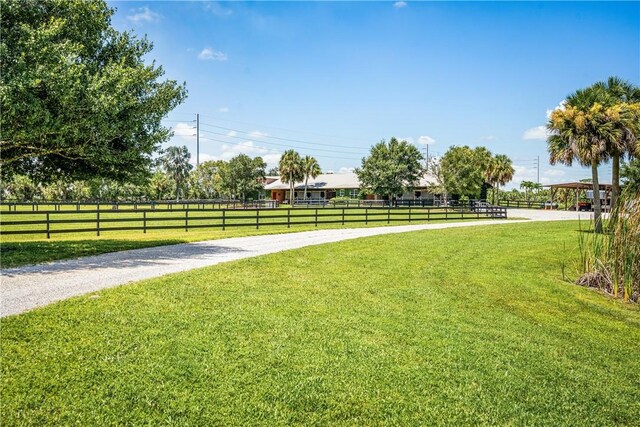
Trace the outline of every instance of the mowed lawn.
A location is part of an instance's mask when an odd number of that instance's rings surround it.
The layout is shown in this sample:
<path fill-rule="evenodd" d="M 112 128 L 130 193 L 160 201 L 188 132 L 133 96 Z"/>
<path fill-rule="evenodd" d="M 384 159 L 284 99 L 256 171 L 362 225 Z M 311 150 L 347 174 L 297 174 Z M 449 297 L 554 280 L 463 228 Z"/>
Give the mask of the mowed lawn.
<path fill-rule="evenodd" d="M 364 238 L 252 258 L 111 289 L 1 320 L 2 364 L 0 414 L 3 425 L 332 425 L 639 425 L 640 419 L 640 310 L 562 280 L 562 264 L 571 278 L 577 258 L 577 222 L 548 222 L 437 230 Z"/>

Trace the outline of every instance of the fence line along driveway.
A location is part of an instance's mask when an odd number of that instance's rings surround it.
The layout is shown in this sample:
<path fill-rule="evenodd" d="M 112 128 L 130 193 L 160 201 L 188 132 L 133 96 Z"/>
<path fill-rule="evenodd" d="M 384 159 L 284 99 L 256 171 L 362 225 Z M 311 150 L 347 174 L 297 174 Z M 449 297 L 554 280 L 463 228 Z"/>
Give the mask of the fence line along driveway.
<path fill-rule="evenodd" d="M 485 220 L 477 221 L 350 229 L 327 229 L 285 234 L 242 237 L 130 250 L 44 264 L 3 270 L 0 285 L 0 317 L 20 313 L 64 299 L 127 283 L 207 266 L 229 261 L 314 245 L 370 236 L 430 229 L 505 224 L 505 220 Z"/>
<path fill-rule="evenodd" d="M 515 210 L 509 211 L 513 218 L 529 218 L 524 220 L 492 220 L 457 222 L 354 229 L 328 229 L 285 234 L 242 237 L 130 250 L 44 264 L 3 270 L 0 282 L 0 317 L 20 313 L 64 299 L 135 281 L 217 264 L 223 262 L 309 246 L 369 236 L 422 230 L 504 224 L 512 224 L 517 222 L 582 219 L 588 221 L 591 215 L 579 212 Z"/>

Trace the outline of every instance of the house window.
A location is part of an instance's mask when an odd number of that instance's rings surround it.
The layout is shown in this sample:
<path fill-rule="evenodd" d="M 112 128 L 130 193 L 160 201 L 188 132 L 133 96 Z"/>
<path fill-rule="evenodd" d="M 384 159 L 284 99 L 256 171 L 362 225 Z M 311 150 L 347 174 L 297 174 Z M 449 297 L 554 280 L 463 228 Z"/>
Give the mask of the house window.
<path fill-rule="evenodd" d="M 358 189 L 351 189 L 350 193 L 350 197 L 355 199 L 356 198 L 358 197 Z"/>
<path fill-rule="evenodd" d="M 307 198 L 311 198 L 312 197 L 311 192 L 307 192 Z"/>
<path fill-rule="evenodd" d="M 321 192 L 320 193 L 320 198 L 323 198 L 324 200 L 325 196 L 325 192 L 323 191 Z"/>
<path fill-rule="evenodd" d="M 415 198 L 420 198 L 422 194 L 421 191 L 416 191 L 415 194 Z"/>
<path fill-rule="evenodd" d="M 345 193 L 344 189 L 341 189 L 339 192 L 339 196 L 342 197 L 346 194 Z"/>

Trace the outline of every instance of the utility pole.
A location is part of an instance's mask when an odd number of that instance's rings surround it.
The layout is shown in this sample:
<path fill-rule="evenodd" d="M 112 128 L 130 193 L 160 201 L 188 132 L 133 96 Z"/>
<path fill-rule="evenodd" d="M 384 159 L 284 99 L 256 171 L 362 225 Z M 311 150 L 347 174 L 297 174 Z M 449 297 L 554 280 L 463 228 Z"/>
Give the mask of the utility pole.
<path fill-rule="evenodd" d="M 199 166 L 199 113 L 196 113 L 196 145 L 197 143 L 196 152 L 196 166 Z"/>
<path fill-rule="evenodd" d="M 426 155 L 425 160 L 426 158 L 425 165 L 426 163 L 425 172 L 428 172 L 429 166 L 429 146 L 427 143 L 426 148 Z"/>
<path fill-rule="evenodd" d="M 535 164 L 537 171 L 537 182 L 539 185 L 540 181 L 540 157 L 538 154 L 535 159 Z"/>

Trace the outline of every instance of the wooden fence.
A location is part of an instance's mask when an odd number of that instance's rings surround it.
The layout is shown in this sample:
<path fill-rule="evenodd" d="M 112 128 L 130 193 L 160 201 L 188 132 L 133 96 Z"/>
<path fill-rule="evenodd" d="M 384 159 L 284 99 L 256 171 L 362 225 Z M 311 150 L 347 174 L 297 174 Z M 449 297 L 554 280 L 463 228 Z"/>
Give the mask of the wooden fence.
<path fill-rule="evenodd" d="M 542 209 L 544 206 L 544 202 L 537 201 L 517 200 L 501 200 L 498 202 L 499 206 L 510 208 L 517 208 L 538 209 Z"/>
<path fill-rule="evenodd" d="M 2 212 L 20 210 L 34 212 L 44 212 L 51 211 L 58 212 L 66 210 L 79 212 L 86 210 L 101 210 L 105 211 L 122 210 L 130 210 L 149 209 L 153 210 L 165 208 L 170 210 L 191 209 L 203 209 L 207 207 L 222 209 L 278 208 L 278 202 L 271 200 L 243 201 L 235 200 L 187 200 L 183 201 L 163 201 L 111 202 L 107 201 L 85 202 L 63 202 L 59 201 L 43 202 L 1 202 L 0 207 Z"/>
<path fill-rule="evenodd" d="M 383 223 L 458 220 L 492 218 L 507 218 L 507 211 L 505 207 L 485 206 L 481 207 L 448 207 L 410 208 L 372 207 L 313 208 L 307 209 L 294 208 L 266 209 L 257 208 L 244 210 L 207 208 L 193 209 L 158 209 L 116 210 L 108 212 L 99 209 L 78 211 L 68 210 L 40 212 L 24 211 L 4 211 L 0 218 L 0 235 L 43 234 L 48 238 L 55 233 L 68 233 L 93 232 L 99 236 L 102 231 L 139 231 L 180 229 L 219 228 L 223 230 L 232 227 L 262 227 L 275 226 L 310 225 L 362 223 L 366 224 L 379 222 Z M 76 227 L 76 225 L 88 225 L 83 227 Z"/>

